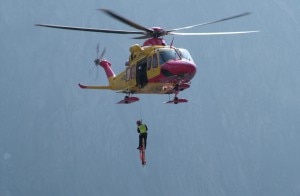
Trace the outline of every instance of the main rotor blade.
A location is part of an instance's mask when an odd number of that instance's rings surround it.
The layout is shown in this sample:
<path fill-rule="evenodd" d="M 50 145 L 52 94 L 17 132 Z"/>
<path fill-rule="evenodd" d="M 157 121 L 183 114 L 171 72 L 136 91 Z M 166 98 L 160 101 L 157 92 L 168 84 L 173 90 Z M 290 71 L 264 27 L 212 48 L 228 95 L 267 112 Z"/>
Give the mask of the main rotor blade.
<path fill-rule="evenodd" d="M 86 28 L 82 27 L 64 26 L 59 25 L 43 24 L 36 24 L 36 26 L 46 27 L 53 28 L 69 30 L 83 31 L 94 32 L 110 33 L 121 34 L 145 34 L 144 32 L 138 31 L 132 31 L 116 30 L 104 29 Z"/>
<path fill-rule="evenodd" d="M 198 24 L 184 27 L 174 29 L 170 30 L 167 31 L 167 34 L 172 31 L 176 31 L 186 29 L 193 28 L 198 26 L 202 26 L 215 23 L 222 22 L 228 20 L 234 19 L 236 18 L 245 16 L 251 14 L 250 12 L 247 12 L 237 15 L 221 19 L 208 22 Z"/>
<path fill-rule="evenodd" d="M 147 34 L 145 35 L 131 38 L 134 39 L 147 39 L 153 37 L 151 34 Z"/>
<path fill-rule="evenodd" d="M 152 30 L 138 24 L 132 21 L 121 16 L 110 10 L 106 9 L 97 9 L 104 12 L 110 16 L 130 26 L 137 29 L 147 32 L 153 32 Z"/>
<path fill-rule="evenodd" d="M 175 35 L 182 35 L 195 36 L 193 35 L 198 36 L 214 35 L 227 35 L 236 34 L 240 34 L 255 33 L 260 31 L 240 31 L 238 32 L 215 32 L 199 33 L 185 33 L 175 32 L 171 32 L 168 34 Z"/>

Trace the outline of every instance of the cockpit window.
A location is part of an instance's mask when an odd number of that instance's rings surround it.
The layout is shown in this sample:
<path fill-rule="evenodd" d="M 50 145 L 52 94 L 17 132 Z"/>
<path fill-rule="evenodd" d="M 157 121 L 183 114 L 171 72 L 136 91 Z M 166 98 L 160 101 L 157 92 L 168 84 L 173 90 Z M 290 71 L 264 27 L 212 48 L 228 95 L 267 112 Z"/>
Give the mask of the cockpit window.
<path fill-rule="evenodd" d="M 186 49 L 183 49 L 179 48 L 181 49 L 176 49 L 181 57 L 181 59 L 193 62 L 193 60 L 190 54 Z"/>
<path fill-rule="evenodd" d="M 160 64 L 163 64 L 169 61 L 170 60 L 175 60 L 180 59 L 180 57 L 174 49 L 170 49 L 172 50 L 163 50 L 159 52 L 160 56 Z"/>
<path fill-rule="evenodd" d="M 178 60 L 178 59 L 182 60 L 191 61 L 193 62 L 192 58 L 188 51 L 185 49 L 170 49 L 168 50 L 160 50 L 159 53 L 159 59 L 160 65 L 161 65 L 171 60 Z"/>

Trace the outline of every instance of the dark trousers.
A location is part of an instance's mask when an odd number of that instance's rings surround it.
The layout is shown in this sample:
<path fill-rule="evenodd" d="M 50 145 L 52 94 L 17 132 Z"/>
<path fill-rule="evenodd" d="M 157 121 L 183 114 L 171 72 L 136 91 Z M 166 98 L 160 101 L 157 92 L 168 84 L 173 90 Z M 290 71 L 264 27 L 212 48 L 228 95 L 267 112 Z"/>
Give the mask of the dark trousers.
<path fill-rule="evenodd" d="M 146 149 L 147 141 L 147 133 L 141 133 L 139 136 L 139 147 L 143 146 L 142 145 L 142 139 L 144 138 L 145 149 Z"/>

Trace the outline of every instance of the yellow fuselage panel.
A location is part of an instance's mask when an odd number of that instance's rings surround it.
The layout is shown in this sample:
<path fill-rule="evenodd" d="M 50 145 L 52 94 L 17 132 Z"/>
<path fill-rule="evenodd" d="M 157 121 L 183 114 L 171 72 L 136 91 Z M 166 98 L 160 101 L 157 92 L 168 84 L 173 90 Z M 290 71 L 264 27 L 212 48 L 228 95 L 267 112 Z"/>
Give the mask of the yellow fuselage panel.
<path fill-rule="evenodd" d="M 148 93 L 163 94 L 171 88 L 173 88 L 173 84 L 160 83 L 162 82 L 152 79 L 160 76 L 160 67 L 159 63 L 154 69 L 148 62 L 148 59 L 153 57 L 155 53 L 155 50 L 166 46 L 149 46 L 141 47 L 137 45 L 133 45 L 130 49 L 131 55 L 129 56 L 129 60 L 128 65 L 124 71 L 114 77 L 108 78 L 110 86 L 112 87 L 112 90 L 126 90 L 128 89 L 136 92 L 137 93 L 143 93 L 147 94 Z M 147 62 L 147 77 L 148 81 L 147 85 L 142 88 L 141 89 L 137 87 L 136 72 L 136 68 L 142 60 Z"/>
<path fill-rule="evenodd" d="M 169 88 L 166 88 L 169 84 L 162 83 L 158 82 L 152 83 L 148 83 L 144 88 L 140 89 L 135 86 L 137 86 L 136 79 L 135 75 L 127 75 L 125 70 L 117 76 L 113 78 L 109 78 L 110 84 L 112 88 L 112 90 L 124 90 L 129 88 L 137 93 L 155 93 L 162 94 L 166 92 Z M 151 80 L 151 78 L 158 76 L 160 73 L 159 67 L 155 69 L 151 69 L 147 71 L 148 80 Z"/>
<path fill-rule="evenodd" d="M 135 93 L 140 94 L 165 94 L 171 91 L 174 87 L 175 86 L 171 83 L 148 83 L 146 86 L 140 89 L 138 88 L 136 88 Z"/>

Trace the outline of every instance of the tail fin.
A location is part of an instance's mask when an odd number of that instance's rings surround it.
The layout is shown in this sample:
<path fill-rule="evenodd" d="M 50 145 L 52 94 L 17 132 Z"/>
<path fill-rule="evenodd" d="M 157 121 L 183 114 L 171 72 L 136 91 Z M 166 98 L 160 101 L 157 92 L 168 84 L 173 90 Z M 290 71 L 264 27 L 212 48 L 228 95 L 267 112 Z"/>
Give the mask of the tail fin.
<path fill-rule="evenodd" d="M 104 69 L 110 85 L 112 84 L 112 81 L 114 77 L 115 79 L 115 74 L 111 68 L 111 63 L 109 61 L 105 60 L 100 60 L 98 64 L 99 65 Z"/>

